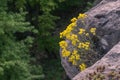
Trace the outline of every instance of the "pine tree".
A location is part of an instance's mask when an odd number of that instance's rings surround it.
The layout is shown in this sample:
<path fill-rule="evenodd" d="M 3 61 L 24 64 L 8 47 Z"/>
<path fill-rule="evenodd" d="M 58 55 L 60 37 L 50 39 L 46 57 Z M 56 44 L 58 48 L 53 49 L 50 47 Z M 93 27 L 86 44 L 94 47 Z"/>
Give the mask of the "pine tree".
<path fill-rule="evenodd" d="M 14 13 L 8 10 L 7 8 L 8 8 L 7 4 L 7 0 L 0 0 L 0 80 L 34 80 L 35 77 L 38 80 L 40 80 L 42 76 L 42 70 L 41 66 L 37 67 L 34 65 L 30 64 L 30 59 L 31 59 L 29 55 L 29 49 L 31 46 L 32 41 L 33 43 L 33 38 L 29 36 L 27 36 L 21 40 L 17 39 L 19 37 L 15 35 L 17 32 L 22 33 L 23 33 L 27 31 L 32 32 L 33 29 L 34 31 L 34 27 L 30 26 L 30 23 L 26 22 L 25 19 L 25 14 L 21 9 L 20 13 Z M 35 70 L 38 69 L 39 69 L 39 71 Z"/>

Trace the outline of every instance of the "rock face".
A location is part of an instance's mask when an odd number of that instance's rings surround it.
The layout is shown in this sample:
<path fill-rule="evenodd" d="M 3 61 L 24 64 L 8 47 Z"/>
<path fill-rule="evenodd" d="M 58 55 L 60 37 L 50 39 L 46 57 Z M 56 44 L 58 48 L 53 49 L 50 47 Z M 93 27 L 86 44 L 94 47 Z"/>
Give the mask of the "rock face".
<path fill-rule="evenodd" d="M 95 0 L 93 4 L 93 6 L 95 6 L 103 0 Z"/>
<path fill-rule="evenodd" d="M 112 74 L 110 74 L 113 70 L 116 77 L 119 77 L 111 80 L 120 80 L 120 72 L 119 74 L 120 70 L 120 42 L 112 48 L 102 59 L 98 61 L 92 66 L 88 68 L 74 77 L 72 80 L 94 80 L 93 78 L 94 76 L 95 77 L 97 73 L 98 73 L 100 72 L 96 70 L 99 68 L 102 68 L 100 69 L 104 68 L 101 72 L 100 70 L 101 75 L 102 75 L 106 78 L 102 79 L 99 80 L 110 80 L 108 76 L 109 74 L 109 76 Z M 93 77 L 91 79 L 87 76 L 90 74 L 93 74 L 89 76 Z"/>
<path fill-rule="evenodd" d="M 73 77 L 73 80 L 82 80 L 81 78 L 83 75 L 83 79 L 84 78 L 86 74 L 93 70 L 97 67 L 97 65 L 103 64 L 107 65 L 110 64 L 111 66 L 111 67 L 107 67 L 108 70 L 112 67 L 114 67 L 119 66 L 120 69 L 120 42 L 119 43 L 120 39 L 120 0 L 102 0 L 101 2 L 87 12 L 85 13 L 89 16 L 88 17 L 86 20 L 87 24 L 86 28 L 95 27 L 97 28 L 97 34 L 99 37 L 100 38 L 96 41 L 98 42 L 97 45 L 99 45 L 99 49 L 101 53 L 102 54 L 106 54 L 105 56 L 91 67 L 80 73 L 79 72 L 76 68 L 68 64 L 68 61 L 67 63 L 66 59 L 61 58 L 61 61 L 62 65 L 64 68 L 67 74 L 72 80 Z M 80 25 L 79 20 L 77 21 L 77 25 Z M 113 64 L 115 66 L 112 66 Z M 118 63 L 119 65 L 117 65 Z M 117 46 L 114 46 L 115 45 Z"/>
<path fill-rule="evenodd" d="M 99 42 L 101 46 L 105 51 L 106 52 L 110 50 L 119 40 L 120 42 L 120 0 L 102 0 L 104 1 L 100 1 L 102 2 L 96 6 L 87 12 L 86 12 L 88 16 L 89 20 L 88 18 L 88 27 L 91 27 L 92 26 L 97 28 L 98 29 L 97 33 L 99 37 L 100 35 L 100 39 L 99 41 L 101 42 Z"/>

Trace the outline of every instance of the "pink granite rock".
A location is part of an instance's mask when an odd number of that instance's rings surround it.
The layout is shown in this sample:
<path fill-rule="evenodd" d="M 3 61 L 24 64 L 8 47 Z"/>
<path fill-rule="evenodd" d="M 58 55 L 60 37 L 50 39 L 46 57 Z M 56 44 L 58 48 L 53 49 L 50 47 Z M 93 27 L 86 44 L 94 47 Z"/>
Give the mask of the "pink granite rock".
<path fill-rule="evenodd" d="M 100 72 L 96 70 L 100 68 L 102 68 L 104 67 L 104 70 L 99 73 L 105 77 L 105 79 L 99 79 L 102 80 L 112 80 L 110 79 L 113 77 L 109 77 L 110 73 L 113 71 L 114 71 L 116 78 L 117 76 L 119 77 L 115 79 L 111 79 L 114 80 L 120 80 L 120 42 L 114 46 L 108 53 L 93 65 L 85 70 L 76 75 L 72 80 L 89 80 L 91 79 L 87 76 L 90 74 L 94 74 L 96 72 L 97 75 L 97 72 Z M 95 80 L 92 78 L 96 75 L 93 76 L 90 77 L 92 77 L 91 80 Z"/>

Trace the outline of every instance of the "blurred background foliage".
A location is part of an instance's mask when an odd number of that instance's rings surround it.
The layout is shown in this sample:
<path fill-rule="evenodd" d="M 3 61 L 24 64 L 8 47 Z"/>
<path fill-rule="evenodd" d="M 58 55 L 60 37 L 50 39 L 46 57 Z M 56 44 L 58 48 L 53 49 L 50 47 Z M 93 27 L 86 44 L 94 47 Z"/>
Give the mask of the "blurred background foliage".
<path fill-rule="evenodd" d="M 59 40 L 59 32 L 63 30 L 68 23 L 69 25 L 69 20 L 73 17 L 78 15 L 80 12 L 84 12 L 92 7 L 94 0 L 0 0 L 0 80 L 68 80 L 68 79 L 62 67 L 61 66 L 59 54 L 59 48 L 58 44 Z"/>

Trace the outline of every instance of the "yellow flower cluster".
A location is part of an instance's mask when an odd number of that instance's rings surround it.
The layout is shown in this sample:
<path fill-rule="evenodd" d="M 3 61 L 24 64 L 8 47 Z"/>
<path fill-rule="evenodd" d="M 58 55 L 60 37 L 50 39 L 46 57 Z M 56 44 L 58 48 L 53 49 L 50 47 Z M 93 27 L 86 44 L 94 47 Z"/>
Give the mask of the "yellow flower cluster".
<path fill-rule="evenodd" d="M 80 28 L 78 34 L 83 35 L 81 34 L 86 34 L 84 35 L 89 36 L 89 33 L 86 33 L 86 30 L 84 28 Z M 96 35 L 96 28 L 91 28 L 90 31 L 93 35 Z"/>
<path fill-rule="evenodd" d="M 62 49 L 62 57 L 66 57 L 70 56 L 70 50 L 69 52 L 66 48 L 68 45 L 66 41 L 63 41 L 59 42 L 59 44 Z"/>
<path fill-rule="evenodd" d="M 69 38 L 66 39 L 72 40 L 71 41 L 73 46 L 74 45 L 75 46 L 78 41 L 79 43 L 78 36 L 74 34 L 71 34 Z"/>
<path fill-rule="evenodd" d="M 83 63 L 79 65 L 80 70 L 82 71 L 86 69 L 86 65 Z"/>
<path fill-rule="evenodd" d="M 72 23 L 68 25 L 66 29 L 62 32 L 60 34 L 60 38 L 61 38 L 65 37 L 69 35 L 76 25 L 77 17 L 76 19 L 75 17 L 71 19 L 71 21 Z M 79 14 L 78 19 L 83 19 L 88 16 L 85 14 Z"/>
<path fill-rule="evenodd" d="M 72 24 L 73 23 L 77 21 L 77 19 L 75 17 L 71 19 Z"/>
<path fill-rule="evenodd" d="M 78 35 L 79 33 L 80 35 L 84 33 L 85 33 L 85 29 L 81 28 L 80 27 L 79 31 Z"/>
<path fill-rule="evenodd" d="M 69 58 L 68 57 L 68 61 L 72 63 L 73 65 L 77 65 L 77 61 L 80 60 L 80 55 L 79 55 L 77 50 L 73 50 L 73 51 Z"/>
<path fill-rule="evenodd" d="M 74 47 L 77 43 L 78 41 L 79 43 L 78 36 L 75 34 L 71 33 L 71 34 L 66 35 L 66 39 L 70 40 L 73 46 L 74 44 Z"/>
<path fill-rule="evenodd" d="M 80 27 L 78 34 L 83 35 L 81 34 L 85 34 L 85 36 L 89 36 L 89 35 L 88 31 L 87 33 L 85 29 L 81 28 Z"/>
<path fill-rule="evenodd" d="M 87 15 L 86 14 L 82 14 L 80 13 L 78 17 L 78 19 L 83 19 L 87 17 Z"/>
<path fill-rule="evenodd" d="M 60 33 L 60 38 L 61 38 L 65 37 L 69 35 L 76 25 L 76 22 L 74 22 L 69 25 L 67 27 L 64 31 Z M 73 21 L 73 20 L 72 19 L 72 21 Z"/>
<path fill-rule="evenodd" d="M 85 69 L 86 68 L 86 64 L 80 61 L 82 61 L 82 60 L 80 56 L 83 55 L 80 53 L 85 53 L 82 49 L 86 50 L 84 51 L 89 51 L 91 47 L 89 46 L 91 46 L 91 42 L 89 41 L 90 35 L 88 34 L 92 33 L 92 35 L 95 35 L 96 33 L 96 28 L 91 28 L 89 32 L 87 31 L 85 30 L 87 29 L 81 28 L 80 27 L 78 34 L 76 34 L 72 33 L 72 32 L 77 25 L 76 26 L 77 19 L 79 19 L 83 22 L 84 22 L 84 18 L 88 17 L 87 16 L 86 14 L 79 14 L 79 15 L 76 19 L 75 17 L 71 19 L 71 24 L 68 25 L 66 29 L 62 32 L 60 34 L 60 38 L 64 38 L 70 41 L 74 48 L 74 49 L 70 51 L 69 48 L 66 48 L 69 46 L 67 42 L 64 40 L 60 42 L 59 43 L 59 44 L 62 49 L 61 53 L 62 57 L 66 57 L 71 64 L 72 62 L 72 65 L 79 67 L 79 68 L 81 71 Z"/>
<path fill-rule="evenodd" d="M 63 40 L 64 41 L 59 42 L 60 47 L 64 49 L 65 48 L 68 46 L 67 42 Z"/>
<path fill-rule="evenodd" d="M 96 28 L 91 28 L 90 31 L 93 35 L 96 35 Z"/>
<path fill-rule="evenodd" d="M 62 57 L 66 57 L 70 56 L 70 51 L 69 51 L 65 49 L 63 49 L 62 52 Z"/>
<path fill-rule="evenodd" d="M 85 33 L 85 37 L 86 35 L 88 38 L 89 34 L 90 33 Z"/>
<path fill-rule="evenodd" d="M 86 50 L 89 50 L 90 48 L 90 42 L 81 42 L 78 44 L 78 48 L 82 48 Z"/>

